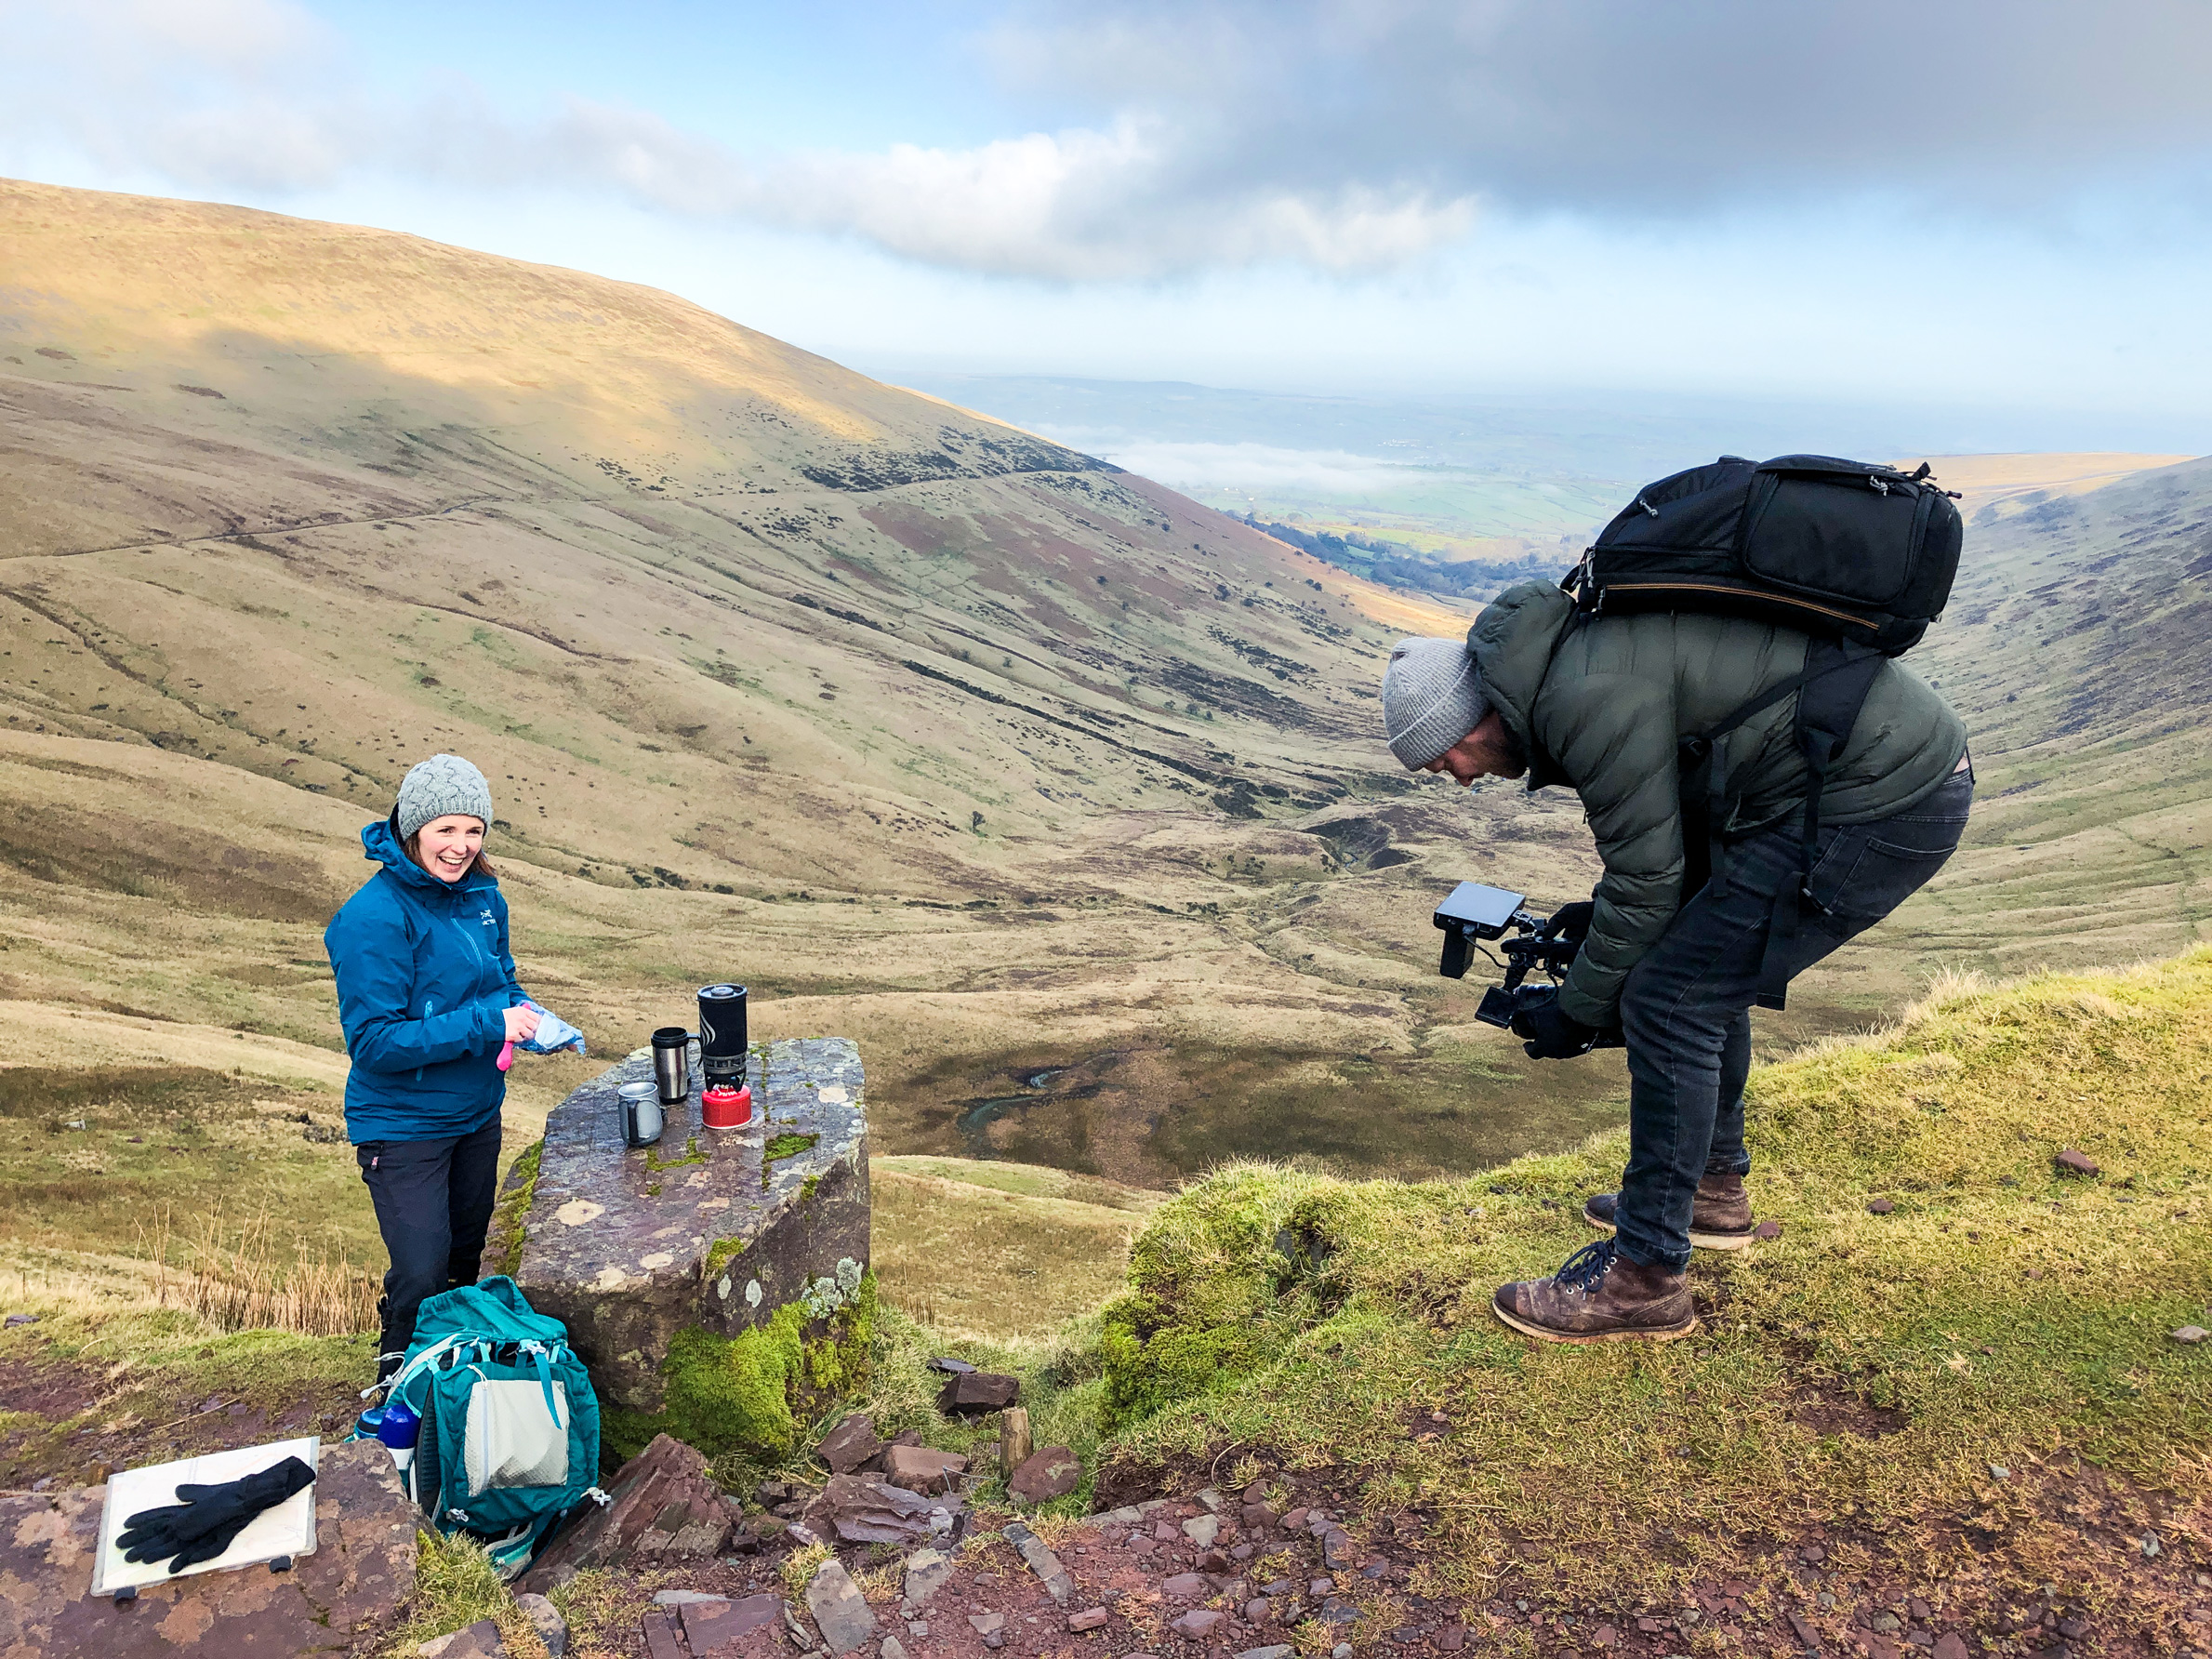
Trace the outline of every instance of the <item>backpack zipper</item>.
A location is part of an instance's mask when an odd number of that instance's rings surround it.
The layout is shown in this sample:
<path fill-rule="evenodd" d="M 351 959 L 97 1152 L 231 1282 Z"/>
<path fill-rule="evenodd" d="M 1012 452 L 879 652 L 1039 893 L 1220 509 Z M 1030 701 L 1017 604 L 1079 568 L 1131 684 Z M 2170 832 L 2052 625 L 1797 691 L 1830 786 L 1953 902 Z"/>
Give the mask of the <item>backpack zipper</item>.
<path fill-rule="evenodd" d="M 1768 603 L 1786 604 L 1815 612 L 1875 632 L 1879 632 L 1879 624 L 1863 617 L 1802 600 L 1717 584 L 1681 582 L 1614 582 L 1599 590 L 1601 605 L 1604 593 L 1609 591 L 1698 591 L 1756 599 Z"/>

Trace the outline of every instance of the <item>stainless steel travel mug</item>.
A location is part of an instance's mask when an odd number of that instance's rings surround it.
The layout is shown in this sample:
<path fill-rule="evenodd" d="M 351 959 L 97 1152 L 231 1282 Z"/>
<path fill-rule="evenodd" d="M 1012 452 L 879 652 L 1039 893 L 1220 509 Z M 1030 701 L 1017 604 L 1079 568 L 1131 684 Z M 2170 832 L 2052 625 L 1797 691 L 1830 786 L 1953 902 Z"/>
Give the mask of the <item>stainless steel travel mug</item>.
<path fill-rule="evenodd" d="M 682 1028 L 662 1028 L 655 1031 L 651 1039 L 656 1076 L 661 1103 L 671 1108 L 687 1100 L 690 1088 L 688 1048 L 692 1034 Z"/>

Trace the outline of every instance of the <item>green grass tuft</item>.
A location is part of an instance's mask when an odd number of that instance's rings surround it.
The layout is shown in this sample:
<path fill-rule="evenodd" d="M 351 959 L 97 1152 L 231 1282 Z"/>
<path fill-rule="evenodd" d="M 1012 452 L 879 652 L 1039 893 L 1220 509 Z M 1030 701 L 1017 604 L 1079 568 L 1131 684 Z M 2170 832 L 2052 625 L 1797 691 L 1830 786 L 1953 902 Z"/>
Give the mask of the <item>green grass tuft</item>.
<path fill-rule="evenodd" d="M 547 1647 L 503 1582 L 481 1546 L 469 1540 L 419 1533 L 416 1591 L 407 1604 L 402 1625 L 383 1650 L 386 1659 L 405 1659 L 423 1641 L 489 1618 L 497 1622 L 502 1645 L 512 1659 L 547 1659 Z"/>

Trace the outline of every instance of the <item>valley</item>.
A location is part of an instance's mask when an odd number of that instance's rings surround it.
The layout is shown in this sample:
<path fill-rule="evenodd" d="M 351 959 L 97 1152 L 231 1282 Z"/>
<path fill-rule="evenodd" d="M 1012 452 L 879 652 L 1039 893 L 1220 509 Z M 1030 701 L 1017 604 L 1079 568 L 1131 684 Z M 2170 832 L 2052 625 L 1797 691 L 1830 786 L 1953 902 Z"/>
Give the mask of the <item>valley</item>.
<path fill-rule="evenodd" d="M 1305 1161 L 1346 1174 L 1460 1175 L 1621 1121 L 1626 1091 L 1618 1054 L 1547 1068 L 1471 1016 L 1482 985 L 1437 977 L 1434 897 L 1470 875 L 1556 904 L 1588 890 L 1596 865 L 1572 800 L 1399 775 L 1379 744 L 1375 680 L 1392 637 L 1464 629 L 1464 615 L 1355 578 L 1144 478 L 959 406 L 880 384 L 655 292 L 377 232 L 220 207 L 0 185 L 8 305 L 0 315 L 0 1015 L 12 1066 L 176 1067 L 272 1078 L 334 1106 L 343 1067 L 320 928 L 365 872 L 355 838 L 416 758 L 444 747 L 483 765 L 502 813 L 493 837 L 527 987 L 616 1055 L 683 1011 L 691 987 L 729 976 L 752 986 L 757 1036 L 842 1031 L 862 1042 L 882 1154 L 1013 1161 L 1157 1190 L 1238 1154 Z M 2203 636 L 2205 462 L 2134 471 L 2112 458 L 2065 458 L 2046 472 L 2004 457 L 1954 613 L 1917 658 L 1967 712 L 1984 784 L 1968 850 L 1901 915 L 1823 965 L 1759 1036 L 1763 1054 L 1878 1020 L 1940 972 L 2126 961 L 2205 936 L 2203 692 L 2172 670 Z M 597 1060 L 527 1061 L 511 1086 L 510 1148 Z M 84 1180 L 74 1133 L 31 1097 L 12 1108 L 48 1181 Z M 291 1148 L 328 1161 L 325 1240 L 357 1244 L 367 1213 L 340 1148 Z M 104 1170 L 105 1195 L 139 1224 L 180 1193 L 145 1164 Z M 15 1200 L 5 1230 L 47 1249 L 30 1199 Z"/>

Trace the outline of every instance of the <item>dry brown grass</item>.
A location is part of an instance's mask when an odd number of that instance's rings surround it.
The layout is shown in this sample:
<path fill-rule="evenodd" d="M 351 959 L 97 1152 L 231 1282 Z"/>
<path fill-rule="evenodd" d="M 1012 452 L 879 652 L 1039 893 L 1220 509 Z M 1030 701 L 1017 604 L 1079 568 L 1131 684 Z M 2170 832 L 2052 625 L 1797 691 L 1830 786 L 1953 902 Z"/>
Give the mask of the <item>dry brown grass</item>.
<path fill-rule="evenodd" d="M 352 1265 L 341 1246 L 334 1260 L 327 1245 L 313 1252 L 304 1241 L 295 1240 L 292 1259 L 286 1262 L 266 1212 L 232 1229 L 219 1209 L 201 1217 L 189 1239 L 177 1236 L 168 1209 L 163 1206 L 146 1238 L 152 1267 L 151 1293 L 155 1307 L 187 1308 L 221 1331 L 271 1330 L 309 1336 L 351 1335 L 377 1329 L 378 1278 Z M 171 1267 L 171 1256 L 181 1254 L 184 1265 Z"/>

